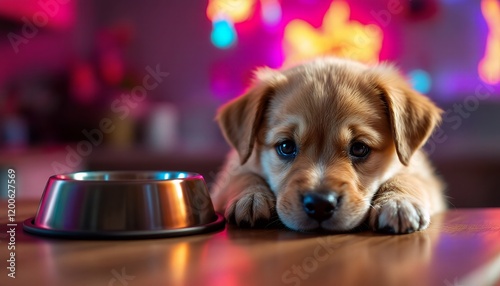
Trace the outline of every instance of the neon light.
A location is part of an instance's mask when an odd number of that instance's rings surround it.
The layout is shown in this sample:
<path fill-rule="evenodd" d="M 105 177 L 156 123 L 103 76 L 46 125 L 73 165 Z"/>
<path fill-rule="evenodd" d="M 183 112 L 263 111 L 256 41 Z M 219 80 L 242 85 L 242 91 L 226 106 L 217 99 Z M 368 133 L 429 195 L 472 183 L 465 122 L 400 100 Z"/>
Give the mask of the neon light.
<path fill-rule="evenodd" d="M 229 48 L 235 44 L 237 40 L 237 35 L 234 24 L 246 21 L 253 14 L 256 0 L 210 0 L 206 9 L 207 16 L 212 22 L 211 42 L 217 47 L 223 49 Z"/>
<path fill-rule="evenodd" d="M 278 24 L 281 20 L 282 18 L 282 11 L 281 6 L 278 0 L 261 0 L 261 11 L 263 20 L 266 25 L 270 26 L 274 26 Z"/>
<path fill-rule="evenodd" d="M 329 9 L 324 16 L 322 26 L 316 29 L 308 23 L 302 20 L 293 20 L 285 27 L 284 40 L 284 47 L 286 58 L 285 64 L 292 64 L 315 56 L 326 55 L 335 55 L 353 59 L 369 63 L 378 61 L 382 44 L 383 34 L 381 29 L 375 25 L 364 25 L 356 21 L 349 20 L 350 12 L 350 8 L 347 3 L 340 1 L 336 1 L 331 4 Z"/>
<path fill-rule="evenodd" d="M 492 84 L 496 84 L 500 82 L 500 3 L 496 0 L 483 0 L 481 3 L 481 9 L 484 17 L 489 28 L 489 32 L 486 44 L 485 54 L 479 63 L 478 68 L 479 76 L 485 83 Z"/>
<path fill-rule="evenodd" d="M 432 81 L 430 75 L 426 71 L 418 69 L 411 71 L 408 74 L 409 79 L 414 89 L 421 93 L 425 94 L 429 92 L 431 88 L 432 84 Z"/>
<path fill-rule="evenodd" d="M 226 17 L 232 21 L 232 23 L 238 23 L 246 21 L 253 13 L 256 0 L 210 0 L 207 9 L 206 13 L 208 18 L 213 21 L 220 17 Z"/>
<path fill-rule="evenodd" d="M 237 39 L 237 35 L 233 24 L 230 20 L 224 19 L 218 19 L 213 22 L 213 24 L 211 36 L 211 40 L 214 45 L 215 46 L 222 49 L 228 48 L 232 46 L 236 43 Z"/>

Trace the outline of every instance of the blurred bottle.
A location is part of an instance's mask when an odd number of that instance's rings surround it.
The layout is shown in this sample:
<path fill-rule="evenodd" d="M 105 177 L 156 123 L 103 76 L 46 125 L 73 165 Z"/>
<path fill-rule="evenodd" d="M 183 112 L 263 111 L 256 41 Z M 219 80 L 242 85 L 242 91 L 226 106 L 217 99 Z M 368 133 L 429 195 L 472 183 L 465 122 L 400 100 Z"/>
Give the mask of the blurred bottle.
<path fill-rule="evenodd" d="M 159 104 L 155 104 L 150 112 L 150 116 L 147 125 L 146 141 L 147 147 L 157 151 L 169 151 L 177 147 L 178 141 L 178 136 L 179 116 L 177 107 L 175 105 L 168 103 L 163 103 Z"/>
<path fill-rule="evenodd" d="M 4 146 L 8 148 L 24 148 L 28 146 L 29 140 L 29 136 L 28 125 L 25 120 L 21 116 L 15 115 L 11 115 L 4 119 L 2 129 L 2 134 Z"/>
<path fill-rule="evenodd" d="M 18 86 L 14 86 L 7 91 L 6 96 L 2 101 L 0 107 L 0 143 L 5 147 L 10 148 L 26 148 L 29 142 L 29 127 L 26 121 L 20 113 L 21 107 L 19 90 Z"/>

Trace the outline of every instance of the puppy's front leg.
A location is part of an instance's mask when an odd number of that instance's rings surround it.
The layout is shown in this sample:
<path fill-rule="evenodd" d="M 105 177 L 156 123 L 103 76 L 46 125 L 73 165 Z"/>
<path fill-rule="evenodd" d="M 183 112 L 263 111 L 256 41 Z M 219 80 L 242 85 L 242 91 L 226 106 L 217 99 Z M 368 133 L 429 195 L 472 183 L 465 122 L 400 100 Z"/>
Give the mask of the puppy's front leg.
<path fill-rule="evenodd" d="M 269 221 L 275 210 L 276 200 L 274 195 L 263 178 L 253 173 L 243 173 L 233 177 L 226 190 L 228 197 L 225 209 L 225 217 L 231 222 L 235 223 L 239 226 L 248 226 L 253 227 Z"/>
<path fill-rule="evenodd" d="M 438 178 L 433 178 L 430 180 L 418 177 L 414 174 L 400 174 L 390 179 L 381 186 L 372 203 L 373 207 L 369 217 L 371 227 L 376 231 L 398 234 L 409 233 L 427 228 L 430 222 L 430 216 L 444 208 L 444 203 L 439 195 L 441 191 L 442 186 Z"/>

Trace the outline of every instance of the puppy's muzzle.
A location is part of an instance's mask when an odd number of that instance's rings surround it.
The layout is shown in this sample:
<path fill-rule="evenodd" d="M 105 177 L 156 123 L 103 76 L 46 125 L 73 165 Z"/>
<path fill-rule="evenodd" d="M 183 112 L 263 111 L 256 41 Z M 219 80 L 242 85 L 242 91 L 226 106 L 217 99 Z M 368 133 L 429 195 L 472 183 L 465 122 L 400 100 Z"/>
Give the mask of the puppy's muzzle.
<path fill-rule="evenodd" d="M 317 191 L 311 191 L 307 192 L 302 195 L 302 202 L 303 208 L 307 215 L 315 220 L 319 222 L 329 219 L 334 213 L 340 204 L 341 198 L 336 192 L 329 190 L 319 190 Z"/>

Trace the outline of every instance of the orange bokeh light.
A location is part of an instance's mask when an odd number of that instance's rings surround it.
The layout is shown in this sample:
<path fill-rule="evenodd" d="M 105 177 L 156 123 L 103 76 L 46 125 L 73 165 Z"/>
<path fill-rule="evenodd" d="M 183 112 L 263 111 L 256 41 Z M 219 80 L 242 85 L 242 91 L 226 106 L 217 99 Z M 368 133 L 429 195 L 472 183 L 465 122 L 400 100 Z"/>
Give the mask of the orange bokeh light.
<path fill-rule="evenodd" d="M 220 17 L 229 19 L 234 23 L 238 23 L 246 21 L 251 16 L 254 11 L 256 0 L 210 0 L 207 9 L 206 13 L 208 18 L 212 21 Z"/>
<path fill-rule="evenodd" d="M 367 63 L 378 62 L 380 52 L 382 45 L 383 34 L 381 29 L 375 25 L 364 25 L 358 22 L 349 19 L 350 13 L 350 8 L 347 3 L 340 1 L 336 1 L 331 4 L 329 9 L 324 16 L 322 26 L 316 29 L 308 23 L 302 20 L 293 20 L 285 27 L 284 42 L 285 55 L 286 55 L 285 65 L 293 64 L 316 56 L 329 55 L 334 55 L 342 57 L 349 58 Z"/>
<path fill-rule="evenodd" d="M 484 17 L 489 28 L 489 32 L 486 44 L 485 54 L 479 63 L 478 68 L 479 76 L 485 83 L 492 84 L 496 84 L 500 82 L 500 3 L 496 0 L 483 0 L 481 3 L 481 9 Z"/>

